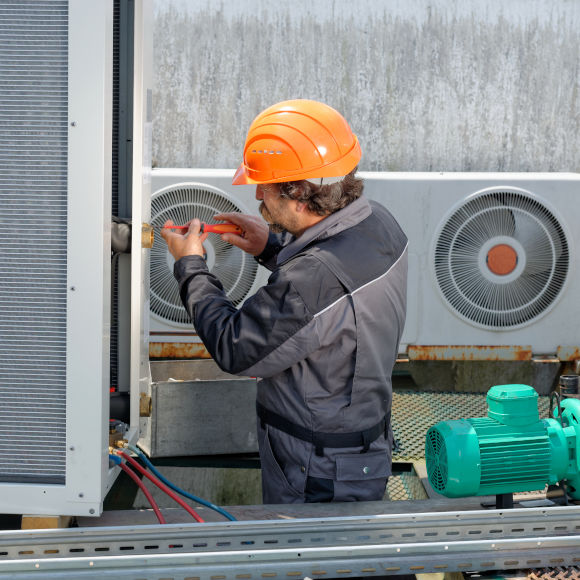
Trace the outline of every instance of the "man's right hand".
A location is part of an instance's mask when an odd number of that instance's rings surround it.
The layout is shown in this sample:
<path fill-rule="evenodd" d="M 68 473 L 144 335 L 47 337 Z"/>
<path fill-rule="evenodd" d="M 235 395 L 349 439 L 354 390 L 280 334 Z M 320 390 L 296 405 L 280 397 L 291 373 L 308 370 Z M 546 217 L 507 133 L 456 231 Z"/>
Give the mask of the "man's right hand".
<path fill-rule="evenodd" d="M 244 251 L 254 256 L 260 255 L 263 251 L 267 243 L 269 234 L 269 230 L 268 226 L 261 217 L 233 212 L 219 214 L 214 216 L 215 220 L 231 222 L 241 227 L 244 232 L 240 235 L 233 233 L 227 233 L 221 234 L 222 240 L 238 247 Z"/>
<path fill-rule="evenodd" d="M 166 242 L 169 250 L 176 261 L 187 255 L 197 255 L 203 257 L 205 252 L 203 247 L 203 243 L 209 234 L 207 233 L 201 234 L 201 223 L 199 219 L 194 219 L 188 222 L 189 229 L 184 231 L 183 230 L 175 231 L 170 228 L 174 225 L 171 220 L 167 220 L 161 230 L 161 235 Z"/>

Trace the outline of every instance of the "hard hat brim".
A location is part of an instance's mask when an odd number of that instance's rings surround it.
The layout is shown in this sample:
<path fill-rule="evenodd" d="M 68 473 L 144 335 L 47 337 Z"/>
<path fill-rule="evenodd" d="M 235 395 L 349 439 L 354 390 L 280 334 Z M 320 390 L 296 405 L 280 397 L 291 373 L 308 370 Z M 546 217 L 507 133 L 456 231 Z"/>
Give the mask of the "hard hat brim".
<path fill-rule="evenodd" d="M 232 185 L 258 184 L 254 181 L 250 179 L 246 172 L 243 162 L 239 167 L 235 173 L 232 181 Z"/>

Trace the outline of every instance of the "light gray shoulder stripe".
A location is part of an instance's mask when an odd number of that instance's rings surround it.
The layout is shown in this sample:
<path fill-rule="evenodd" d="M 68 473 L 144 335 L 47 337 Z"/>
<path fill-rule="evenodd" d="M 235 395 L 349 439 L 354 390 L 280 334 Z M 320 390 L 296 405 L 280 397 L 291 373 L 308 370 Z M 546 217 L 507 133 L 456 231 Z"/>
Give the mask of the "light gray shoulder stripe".
<path fill-rule="evenodd" d="M 389 274 L 392 269 L 395 268 L 398 263 L 406 252 L 408 247 L 408 241 L 404 248 L 399 257 L 387 271 L 376 278 L 368 282 L 362 286 L 356 289 L 352 292 L 348 294 L 343 295 L 337 300 L 322 310 L 314 315 L 314 319 L 320 316 L 348 297 L 353 295 L 357 293 L 367 287 L 377 282 Z"/>

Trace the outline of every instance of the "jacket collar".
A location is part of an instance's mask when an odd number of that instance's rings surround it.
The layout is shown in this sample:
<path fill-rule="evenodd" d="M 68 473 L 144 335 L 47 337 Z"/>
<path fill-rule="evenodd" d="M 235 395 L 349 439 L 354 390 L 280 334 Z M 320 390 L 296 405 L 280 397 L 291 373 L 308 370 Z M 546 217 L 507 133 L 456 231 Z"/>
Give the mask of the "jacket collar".
<path fill-rule="evenodd" d="M 368 201 L 363 195 L 342 209 L 330 215 L 306 230 L 300 237 L 296 238 L 292 237 L 290 242 L 281 250 L 277 257 L 277 264 L 279 265 L 291 258 L 313 241 L 325 239 L 338 234 L 356 225 L 371 215 L 372 211 Z"/>

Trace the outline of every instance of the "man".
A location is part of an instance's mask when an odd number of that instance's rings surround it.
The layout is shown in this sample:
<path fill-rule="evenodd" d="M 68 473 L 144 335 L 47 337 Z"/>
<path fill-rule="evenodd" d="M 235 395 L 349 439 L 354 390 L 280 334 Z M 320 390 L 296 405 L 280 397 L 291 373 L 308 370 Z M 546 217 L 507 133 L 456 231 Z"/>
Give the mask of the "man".
<path fill-rule="evenodd" d="M 391 375 L 405 321 L 407 262 L 407 238 L 388 210 L 362 196 L 363 182 L 354 175 L 361 155 L 360 145 L 344 118 L 328 105 L 308 100 L 284 101 L 265 110 L 251 124 L 244 150 L 244 160 L 234 177 L 233 184 L 256 184 L 256 198 L 261 201 L 260 210 L 270 228 L 257 216 L 227 213 L 215 217 L 242 226 L 243 235 L 222 234 L 222 238 L 249 253 L 272 271 L 268 283 L 236 310 L 225 294 L 218 279 L 209 272 L 203 259 L 205 234 L 200 234 L 200 221 L 193 219 L 185 236 L 165 229 L 161 232 L 176 260 L 175 273 L 184 305 L 208 351 L 223 370 L 235 374 L 259 377 L 257 398 L 258 428 L 264 503 L 381 500 L 391 468 L 392 435 L 389 422 L 392 397 Z"/>

